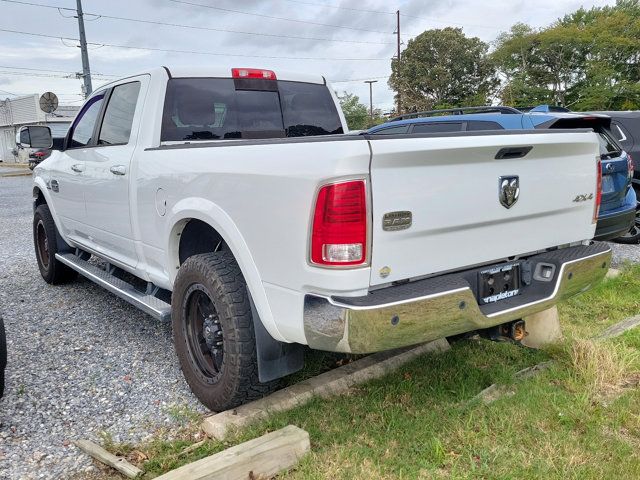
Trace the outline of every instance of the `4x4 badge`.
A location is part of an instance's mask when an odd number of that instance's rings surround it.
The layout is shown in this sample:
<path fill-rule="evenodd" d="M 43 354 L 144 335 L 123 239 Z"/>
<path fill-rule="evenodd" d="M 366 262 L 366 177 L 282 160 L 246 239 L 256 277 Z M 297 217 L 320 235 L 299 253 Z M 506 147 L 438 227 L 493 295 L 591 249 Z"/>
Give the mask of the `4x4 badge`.
<path fill-rule="evenodd" d="M 507 209 L 511 208 L 517 201 L 519 197 L 519 176 L 501 176 L 499 179 L 499 201 Z"/>

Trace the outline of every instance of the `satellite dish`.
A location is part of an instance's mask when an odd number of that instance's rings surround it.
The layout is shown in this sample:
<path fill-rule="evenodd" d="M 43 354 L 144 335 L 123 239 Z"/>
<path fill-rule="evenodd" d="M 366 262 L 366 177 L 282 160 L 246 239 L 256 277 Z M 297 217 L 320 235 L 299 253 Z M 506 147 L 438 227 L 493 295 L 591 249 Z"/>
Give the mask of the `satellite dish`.
<path fill-rule="evenodd" d="M 46 92 L 39 98 L 39 104 L 42 111 L 46 113 L 53 113 L 58 107 L 59 102 L 57 97 L 54 93 L 50 92 Z"/>

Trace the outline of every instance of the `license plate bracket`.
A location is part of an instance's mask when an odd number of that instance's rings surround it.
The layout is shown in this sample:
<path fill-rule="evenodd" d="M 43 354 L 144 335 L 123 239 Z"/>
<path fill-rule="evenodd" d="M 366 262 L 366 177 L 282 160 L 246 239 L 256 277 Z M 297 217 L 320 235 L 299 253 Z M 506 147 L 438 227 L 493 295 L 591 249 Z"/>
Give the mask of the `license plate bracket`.
<path fill-rule="evenodd" d="M 602 178 L 602 193 L 609 193 L 614 191 L 615 190 L 615 186 L 614 179 L 609 175 L 604 175 Z"/>
<path fill-rule="evenodd" d="M 480 304 L 488 304 L 497 302 L 521 294 L 521 288 L 520 263 L 510 263 L 498 265 L 478 272 L 478 287 L 479 297 L 478 299 Z"/>

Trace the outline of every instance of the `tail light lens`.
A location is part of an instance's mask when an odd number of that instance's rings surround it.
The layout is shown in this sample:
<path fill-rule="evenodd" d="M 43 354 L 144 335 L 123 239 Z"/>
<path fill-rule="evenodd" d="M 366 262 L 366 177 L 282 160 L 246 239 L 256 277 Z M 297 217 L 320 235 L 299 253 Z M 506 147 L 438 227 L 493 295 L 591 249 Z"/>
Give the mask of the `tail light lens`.
<path fill-rule="evenodd" d="M 313 220 L 311 244 L 311 262 L 319 265 L 338 266 L 360 265 L 366 263 L 367 253 L 367 221 L 366 188 L 364 179 L 325 185 L 319 190 L 316 201 Z"/>
<path fill-rule="evenodd" d="M 602 168 L 601 159 L 597 158 L 596 166 L 597 168 L 596 196 L 595 198 L 594 207 L 593 220 L 593 224 L 596 224 L 598 219 L 601 202 L 602 196 Z"/>
<path fill-rule="evenodd" d="M 634 174 L 634 165 L 632 157 L 630 154 L 627 154 L 628 170 L 628 177 L 629 179 L 633 178 Z"/>

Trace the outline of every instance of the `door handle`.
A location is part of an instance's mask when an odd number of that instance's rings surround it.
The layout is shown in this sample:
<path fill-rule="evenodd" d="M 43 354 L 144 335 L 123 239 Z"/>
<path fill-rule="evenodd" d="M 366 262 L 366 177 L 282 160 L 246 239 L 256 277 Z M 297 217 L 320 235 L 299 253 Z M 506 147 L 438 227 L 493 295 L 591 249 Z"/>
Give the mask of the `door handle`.
<path fill-rule="evenodd" d="M 521 158 L 527 155 L 533 148 L 533 146 L 522 146 L 520 147 L 511 147 L 501 148 L 497 153 L 494 158 L 497 159 L 510 159 Z"/>
<path fill-rule="evenodd" d="M 110 170 L 112 174 L 121 176 L 126 174 L 126 169 L 124 165 L 115 165 L 110 167 Z"/>
<path fill-rule="evenodd" d="M 75 164 L 70 167 L 74 172 L 80 173 L 84 171 L 84 165 L 82 164 Z"/>

